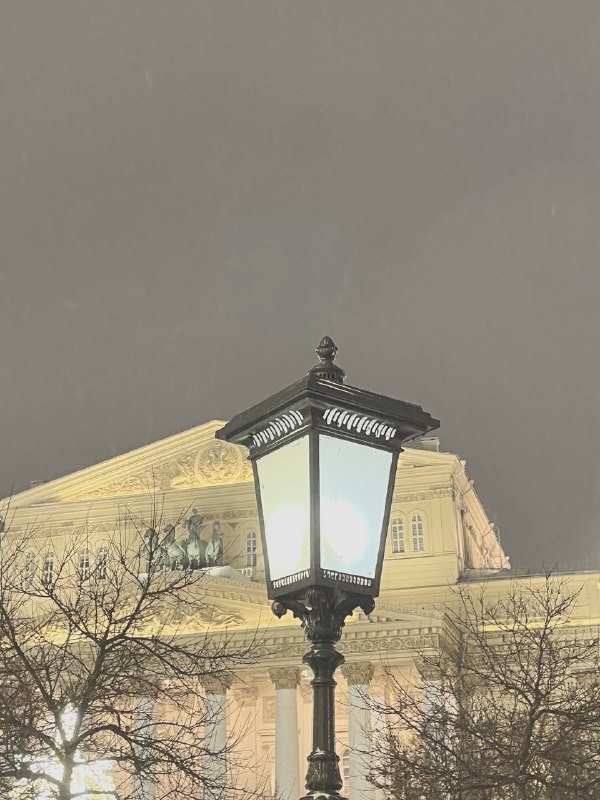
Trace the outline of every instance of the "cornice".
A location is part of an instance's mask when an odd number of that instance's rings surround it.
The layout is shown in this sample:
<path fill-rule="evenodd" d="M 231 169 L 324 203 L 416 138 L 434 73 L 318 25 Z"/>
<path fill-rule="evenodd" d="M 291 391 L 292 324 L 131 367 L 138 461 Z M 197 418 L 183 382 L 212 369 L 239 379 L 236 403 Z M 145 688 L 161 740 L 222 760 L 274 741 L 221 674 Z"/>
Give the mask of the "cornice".
<path fill-rule="evenodd" d="M 110 535 L 120 516 L 128 510 L 143 517 L 151 502 L 149 496 L 145 496 L 135 503 L 136 498 L 119 498 L 125 501 L 119 504 L 114 503 L 118 498 L 99 498 L 95 500 L 54 502 L 50 504 L 36 505 L 20 509 L 7 530 L 7 535 L 20 533 L 34 526 L 36 530 L 34 538 L 44 538 L 67 537 L 77 531 L 85 532 L 86 528 L 91 537 Z M 256 505 L 242 505 L 221 510 L 226 498 L 214 496 L 215 488 L 209 497 L 204 493 L 195 493 L 189 497 L 178 495 L 165 498 L 164 507 L 161 515 L 165 523 L 177 520 L 185 509 L 194 506 L 202 507 L 203 524 L 207 525 L 216 520 L 234 525 L 251 521 L 258 523 L 258 514 Z"/>
<path fill-rule="evenodd" d="M 434 609 L 420 609 L 408 606 L 384 603 L 377 600 L 374 614 L 377 610 L 384 611 L 394 612 L 407 618 L 436 619 L 441 621 L 446 617 L 446 612 Z"/>
<path fill-rule="evenodd" d="M 270 607 L 270 601 L 267 599 L 265 586 L 262 583 L 255 586 L 250 582 L 241 580 L 239 581 L 229 578 L 222 578 L 206 576 L 203 580 L 201 585 L 211 597 L 236 601 L 246 604 L 264 606 L 271 614 Z"/>
<path fill-rule="evenodd" d="M 449 497 L 453 497 L 453 489 L 449 486 L 447 487 L 432 488 L 430 489 L 421 491 L 411 492 L 394 491 L 392 503 L 415 502 L 419 502 L 428 500 L 441 499 Z"/>
<path fill-rule="evenodd" d="M 364 662 L 371 655 L 378 663 L 382 657 L 404 660 L 408 657 L 412 660 L 420 653 L 426 650 L 439 648 L 443 631 L 442 628 L 403 629 L 398 626 L 382 625 L 379 630 L 373 632 L 372 627 L 353 625 L 344 635 L 338 646 L 341 653 L 348 657 L 349 662 L 354 661 L 353 656 L 358 655 L 359 661 Z M 270 664 L 295 667 L 309 648 L 309 644 L 305 641 L 301 630 L 290 635 L 289 628 L 284 635 L 266 634 L 260 639 L 260 644 L 253 652 L 263 666 Z M 238 640 L 242 646 L 246 640 L 233 634 L 232 642 Z"/>

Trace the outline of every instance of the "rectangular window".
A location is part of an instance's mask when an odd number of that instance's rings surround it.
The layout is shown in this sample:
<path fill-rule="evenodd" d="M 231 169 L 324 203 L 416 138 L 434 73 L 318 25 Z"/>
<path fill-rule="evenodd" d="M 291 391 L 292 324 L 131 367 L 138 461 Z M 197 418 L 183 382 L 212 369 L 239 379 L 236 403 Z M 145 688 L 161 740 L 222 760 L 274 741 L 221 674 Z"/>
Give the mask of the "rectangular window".
<path fill-rule="evenodd" d="M 405 552 L 404 533 L 403 520 L 399 518 L 396 518 L 392 520 L 391 528 L 392 536 L 392 553 L 396 554 Z"/>
<path fill-rule="evenodd" d="M 34 553 L 28 553 L 26 557 L 25 572 L 25 579 L 26 583 L 31 584 L 35 576 L 36 564 L 36 558 Z"/>
<path fill-rule="evenodd" d="M 256 566 L 257 560 L 257 537 L 255 531 L 250 531 L 246 537 L 246 567 L 252 567 Z"/>
<path fill-rule="evenodd" d="M 423 520 L 420 515 L 413 516 L 411 521 L 412 535 L 412 548 L 414 552 L 424 551 L 424 539 Z"/>
<path fill-rule="evenodd" d="M 106 579 L 107 575 L 108 557 L 108 547 L 100 547 L 97 554 L 96 571 L 96 575 L 98 579 L 102 580 Z"/>
<path fill-rule="evenodd" d="M 90 558 L 89 551 L 82 551 L 80 555 L 79 562 L 79 576 L 81 581 L 89 579 L 90 573 Z"/>
<path fill-rule="evenodd" d="M 54 560 L 53 554 L 47 554 L 44 560 L 42 572 L 42 581 L 46 586 L 51 584 L 53 582 Z"/>

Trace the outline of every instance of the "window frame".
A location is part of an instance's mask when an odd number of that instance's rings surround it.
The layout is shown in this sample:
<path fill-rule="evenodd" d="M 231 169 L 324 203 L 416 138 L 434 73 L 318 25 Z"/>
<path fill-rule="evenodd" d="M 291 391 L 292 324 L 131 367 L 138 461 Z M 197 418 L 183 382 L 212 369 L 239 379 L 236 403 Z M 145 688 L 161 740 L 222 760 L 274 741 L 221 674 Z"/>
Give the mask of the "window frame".
<path fill-rule="evenodd" d="M 246 567 L 257 567 L 258 543 L 258 538 L 255 529 L 251 529 L 246 532 L 245 538 L 246 542 L 245 552 L 246 556 Z"/>
<path fill-rule="evenodd" d="M 410 515 L 411 534 L 410 541 L 412 553 L 419 554 L 426 552 L 426 533 L 425 516 L 422 511 L 414 510 Z"/>
<path fill-rule="evenodd" d="M 343 785 L 341 790 L 347 798 L 349 795 L 350 767 L 350 747 L 345 747 L 340 756 L 340 775 Z"/>
<path fill-rule="evenodd" d="M 89 580 L 91 573 L 91 554 L 89 548 L 85 548 L 79 551 L 78 572 L 79 580 L 83 582 L 84 581 Z"/>
<path fill-rule="evenodd" d="M 407 546 L 405 534 L 405 521 L 404 516 L 400 514 L 395 514 L 390 522 L 390 533 L 391 551 L 392 555 L 405 555 L 407 551 Z M 397 526 L 398 522 L 400 526 L 400 531 L 398 531 Z M 398 535 L 399 532 L 402 535 Z"/>
<path fill-rule="evenodd" d="M 54 579 L 55 553 L 51 551 L 49 551 L 45 554 L 42 566 L 42 570 L 41 581 L 44 586 L 49 586 L 53 583 Z M 48 569 L 48 564 L 51 567 Z"/>
<path fill-rule="evenodd" d="M 25 573 L 24 577 L 26 585 L 31 585 L 34 581 L 37 569 L 37 556 L 34 551 L 30 551 L 26 553 L 25 560 Z"/>
<path fill-rule="evenodd" d="M 97 579 L 104 580 L 107 578 L 108 558 L 109 549 L 107 545 L 101 545 L 96 552 L 95 575 Z"/>

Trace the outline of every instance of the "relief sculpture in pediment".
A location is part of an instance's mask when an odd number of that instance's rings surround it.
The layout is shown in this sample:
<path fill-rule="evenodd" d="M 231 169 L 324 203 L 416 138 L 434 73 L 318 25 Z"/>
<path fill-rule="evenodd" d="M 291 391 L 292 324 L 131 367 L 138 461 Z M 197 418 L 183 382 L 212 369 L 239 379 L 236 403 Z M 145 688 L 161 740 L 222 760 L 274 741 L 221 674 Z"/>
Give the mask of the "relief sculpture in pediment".
<path fill-rule="evenodd" d="M 163 491 L 171 488 L 172 481 L 176 473 L 175 465 L 167 463 L 152 468 L 93 489 L 85 490 L 81 493 L 81 497 L 104 497 L 151 492 L 156 490 Z"/>
<path fill-rule="evenodd" d="M 251 479 L 251 469 L 242 448 L 234 446 L 224 442 L 213 440 L 199 449 L 195 455 L 187 455 L 176 461 L 177 473 L 172 479 L 170 483 L 171 488 L 193 488 L 242 482 Z"/>
<path fill-rule="evenodd" d="M 195 455 L 192 454 L 181 457 L 175 463 L 175 474 L 170 483 L 170 488 L 176 489 L 181 488 L 193 488 L 198 486 L 196 479 L 194 467 Z"/>
<path fill-rule="evenodd" d="M 195 462 L 196 475 L 204 482 L 208 484 L 220 484 L 234 482 L 241 472 L 244 459 L 240 449 L 226 443 L 215 440 L 199 450 Z"/>
<path fill-rule="evenodd" d="M 72 497 L 106 497 L 139 494 L 151 491 L 167 491 L 171 489 L 190 489 L 244 482 L 252 479 L 252 470 L 244 449 L 218 440 L 211 440 L 198 449 L 179 456 L 167 462 L 155 464 L 143 470 L 116 479 L 107 484 L 83 487 Z"/>

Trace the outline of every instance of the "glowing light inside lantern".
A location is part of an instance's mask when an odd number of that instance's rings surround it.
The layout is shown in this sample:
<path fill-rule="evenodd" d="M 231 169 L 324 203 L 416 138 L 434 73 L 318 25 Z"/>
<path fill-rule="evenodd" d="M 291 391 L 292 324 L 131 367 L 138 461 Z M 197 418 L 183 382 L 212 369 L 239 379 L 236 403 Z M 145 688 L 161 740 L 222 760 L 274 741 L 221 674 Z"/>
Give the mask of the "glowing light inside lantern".
<path fill-rule="evenodd" d="M 305 436 L 261 458 L 257 462 L 271 581 L 309 569 L 310 511 L 309 472 L 309 452 L 308 437 Z"/>
<path fill-rule="evenodd" d="M 320 522 L 321 568 L 371 578 L 375 576 L 392 459 L 391 453 L 368 445 L 321 435 L 319 441 L 320 483 Z"/>

